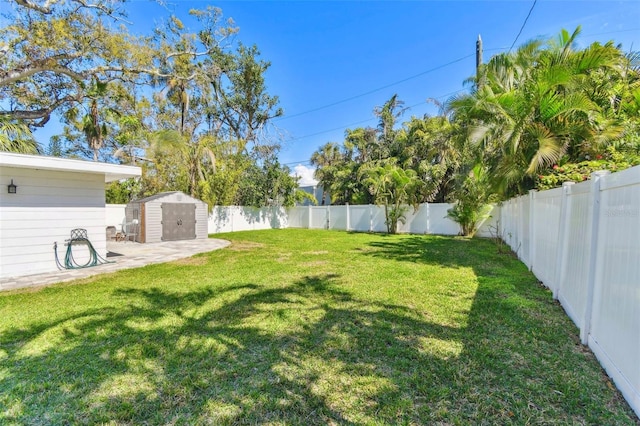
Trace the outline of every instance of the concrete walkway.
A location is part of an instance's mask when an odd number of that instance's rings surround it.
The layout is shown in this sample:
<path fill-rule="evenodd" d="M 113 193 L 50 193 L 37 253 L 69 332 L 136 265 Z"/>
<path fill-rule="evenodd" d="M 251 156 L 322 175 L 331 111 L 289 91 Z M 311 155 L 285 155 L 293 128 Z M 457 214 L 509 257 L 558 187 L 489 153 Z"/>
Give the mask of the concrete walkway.
<path fill-rule="evenodd" d="M 114 262 L 84 269 L 64 270 L 48 273 L 0 279 L 0 291 L 31 287 L 45 286 L 50 284 L 72 280 L 115 271 L 123 269 L 140 267 L 148 264 L 161 263 L 189 257 L 195 254 L 213 251 L 228 246 L 229 242 L 225 240 L 208 238 L 203 239 L 142 244 L 131 242 L 123 242 L 107 241 L 107 261 Z"/>

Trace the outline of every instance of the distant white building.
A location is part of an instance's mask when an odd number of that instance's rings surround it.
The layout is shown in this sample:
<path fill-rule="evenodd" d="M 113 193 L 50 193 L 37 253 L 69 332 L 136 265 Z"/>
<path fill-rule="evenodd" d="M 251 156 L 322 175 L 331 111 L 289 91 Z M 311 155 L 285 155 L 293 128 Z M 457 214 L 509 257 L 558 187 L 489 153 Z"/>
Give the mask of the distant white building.
<path fill-rule="evenodd" d="M 323 187 L 320 185 L 314 185 L 312 186 L 299 186 L 299 189 L 308 193 L 314 196 L 317 201 L 317 205 L 330 205 L 330 197 L 328 193 L 325 193 Z M 305 200 L 301 205 L 305 206 L 313 204 L 309 200 Z"/>
<path fill-rule="evenodd" d="M 78 228 L 86 229 L 88 238 L 100 256 L 106 257 L 105 183 L 127 178 L 141 176 L 141 169 L 137 167 L 59 158 L 0 152 L 0 278 L 4 278 L 56 271 L 57 267 L 55 260 L 53 246 L 57 242 L 59 256 L 65 253 L 65 240 L 70 238 L 70 230 Z"/>
<path fill-rule="evenodd" d="M 323 188 L 314 177 L 315 169 L 299 164 L 294 167 L 292 175 L 298 178 L 299 189 L 313 195 L 317 201 L 318 205 L 330 204 L 330 196 L 324 192 Z M 301 204 L 305 206 L 311 204 L 308 199 Z"/>

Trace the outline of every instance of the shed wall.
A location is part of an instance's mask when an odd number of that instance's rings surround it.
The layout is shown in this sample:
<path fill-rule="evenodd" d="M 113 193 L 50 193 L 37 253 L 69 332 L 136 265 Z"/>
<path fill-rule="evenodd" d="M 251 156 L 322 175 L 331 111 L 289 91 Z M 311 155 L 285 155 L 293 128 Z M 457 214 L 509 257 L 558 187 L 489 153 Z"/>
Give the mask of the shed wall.
<path fill-rule="evenodd" d="M 97 251 L 102 256 L 106 256 L 104 175 L 100 174 L 38 170 L 8 167 L 1 167 L 0 172 L 0 180 L 3 184 L 0 191 L 0 278 L 10 277 L 57 271 L 52 244 L 57 241 L 59 257 L 62 261 L 66 250 L 65 240 L 70 238 L 70 231 L 75 228 L 83 228 L 87 230 L 89 239 Z M 88 251 L 81 248 L 74 251 L 74 256 L 80 263 L 88 257 Z M 6 185 L 12 178 L 17 186 L 17 194 L 7 194 Z"/>
<path fill-rule="evenodd" d="M 162 242 L 162 209 L 161 207 L 163 203 L 173 203 L 196 204 L 196 239 L 208 238 L 208 213 L 207 204 L 199 200 L 182 193 L 172 193 L 162 197 L 144 203 L 144 228 L 145 234 L 144 238 L 145 243 Z"/>
<path fill-rule="evenodd" d="M 161 200 L 154 200 L 145 204 L 145 243 L 162 242 L 162 217 Z"/>

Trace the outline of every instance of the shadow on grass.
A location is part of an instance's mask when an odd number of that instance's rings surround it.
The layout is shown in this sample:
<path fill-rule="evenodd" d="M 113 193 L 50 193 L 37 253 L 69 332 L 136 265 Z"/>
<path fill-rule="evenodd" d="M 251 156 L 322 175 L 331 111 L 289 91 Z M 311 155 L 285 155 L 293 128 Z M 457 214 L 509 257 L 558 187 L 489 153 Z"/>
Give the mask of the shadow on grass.
<path fill-rule="evenodd" d="M 550 423 L 621 423 L 626 418 L 614 416 L 606 407 L 619 407 L 620 401 L 612 401 L 599 369 L 589 354 L 577 349 L 571 327 L 532 276 L 509 257 L 491 254 L 492 244 L 461 239 L 408 237 L 375 239 L 361 256 L 375 256 L 392 261 L 430 264 L 454 268 L 472 268 L 479 284 L 465 326 L 434 322 L 424 310 L 391 303 L 366 301 L 345 290 L 339 273 L 312 275 L 277 286 L 266 287 L 255 283 L 236 283 L 230 286 L 175 292 L 155 287 L 116 289 L 111 296 L 128 304 L 104 309 L 89 309 L 59 320 L 2 333 L 0 360 L 0 421 L 19 424 L 119 423 L 134 424 L 246 424 L 267 423 L 301 424 Z"/>
<path fill-rule="evenodd" d="M 445 392 L 447 380 L 434 373 L 447 367 L 445 361 L 421 354 L 414 342 L 422 336 L 455 340 L 458 331 L 415 319 L 415 314 L 403 307 L 359 302 L 333 284 L 336 274 L 320 276 L 310 276 L 287 287 L 265 289 L 254 284 L 239 285 L 215 292 L 210 289 L 174 294 L 154 288 L 115 290 L 114 296 L 124 296 L 136 302 L 118 309 L 92 310 L 26 330 L 16 330 L 3 334 L 1 341 L 6 354 L 2 362 L 7 367 L 0 378 L 3 412 L 0 418 L 9 423 L 97 423 L 111 421 L 131 423 L 249 423 L 275 421 L 300 424 L 355 424 L 384 421 L 392 423 L 409 416 L 397 409 L 410 403 L 414 392 L 420 393 L 427 373 L 421 365 L 430 365 L 428 376 L 442 383 Z M 29 347 L 53 328 L 63 330 L 61 341 L 40 351 L 31 351 Z M 218 301 L 225 292 L 231 298 L 225 304 Z"/>
<path fill-rule="evenodd" d="M 457 333 L 463 348 L 453 367 L 454 372 L 445 417 L 463 423 L 500 423 L 527 424 L 552 422 L 556 424 L 640 424 L 621 394 L 615 389 L 591 352 L 580 344 L 577 329 L 551 295 L 512 253 L 499 253 L 495 244 L 487 239 L 473 239 L 432 236 L 406 236 L 401 239 L 389 239 L 372 242 L 370 246 L 375 249 L 367 254 L 378 258 L 451 268 L 472 268 L 478 284 L 468 316 L 468 325 Z M 445 273 L 442 280 L 450 279 Z"/>

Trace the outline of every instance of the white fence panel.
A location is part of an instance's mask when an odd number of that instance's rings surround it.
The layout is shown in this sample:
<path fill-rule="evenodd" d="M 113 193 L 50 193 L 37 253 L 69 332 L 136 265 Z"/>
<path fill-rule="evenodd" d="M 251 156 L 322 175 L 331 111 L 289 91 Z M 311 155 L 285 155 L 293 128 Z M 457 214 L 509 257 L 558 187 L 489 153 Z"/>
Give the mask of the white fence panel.
<path fill-rule="evenodd" d="M 125 212 L 126 204 L 105 204 L 105 226 L 114 226 L 119 231 L 125 218 Z"/>
<path fill-rule="evenodd" d="M 640 416 L 640 277 L 640 165 L 630 169 L 609 175 L 600 172 L 593 175 L 590 181 L 516 198 L 503 203 L 500 214 L 501 236 L 547 286 L 552 289 L 567 313 L 580 329 L 582 343 L 588 343 L 598 359 L 636 413 Z"/>
<path fill-rule="evenodd" d="M 369 232 L 371 229 L 371 206 L 367 205 L 357 205 L 353 206 L 350 206 L 350 230 L 362 232 Z"/>
<path fill-rule="evenodd" d="M 334 230 L 347 230 L 347 222 L 348 212 L 349 206 L 342 205 L 338 206 L 331 206 L 330 210 L 330 214 L 329 229 Z"/>
<path fill-rule="evenodd" d="M 519 211 L 517 212 L 518 218 L 518 252 L 519 257 L 530 269 L 532 268 L 531 243 L 530 235 L 531 227 L 531 196 L 523 196 L 519 198 Z"/>
<path fill-rule="evenodd" d="M 234 207 L 233 211 L 232 222 L 234 232 L 241 231 L 255 230 L 255 222 L 259 219 L 256 211 L 250 207 Z"/>
<path fill-rule="evenodd" d="M 430 204 L 424 203 L 419 206 L 417 210 L 414 210 L 413 207 L 409 207 L 406 215 L 407 217 L 406 224 L 399 227 L 399 231 L 414 234 L 424 234 L 427 232 L 427 228 L 429 219 L 429 214 Z"/>
<path fill-rule="evenodd" d="M 383 206 L 371 206 L 372 218 L 372 232 L 387 232 L 387 227 L 385 221 L 386 221 L 385 210 Z"/>
<path fill-rule="evenodd" d="M 328 214 L 329 210 L 328 207 L 320 206 L 312 206 L 310 209 L 311 218 L 310 223 L 310 229 L 328 229 L 328 221 L 329 219 Z"/>
<path fill-rule="evenodd" d="M 210 214 L 208 224 L 208 232 L 212 233 L 233 232 L 251 230 L 269 229 L 288 228 L 287 212 L 283 208 L 275 207 L 258 208 L 252 207 L 230 206 L 214 206 Z"/>
<path fill-rule="evenodd" d="M 556 288 L 556 278 L 557 254 L 560 219 L 560 211 L 562 198 L 563 188 L 557 188 L 535 194 L 531 199 L 533 203 L 533 215 L 530 220 L 533 222 L 533 232 L 536 236 L 532 241 L 533 249 L 532 258 L 532 272 L 543 282 L 552 289 Z"/>
<path fill-rule="evenodd" d="M 232 221 L 235 207 L 231 206 L 227 207 L 219 206 L 215 206 L 212 210 L 209 217 L 208 228 L 208 233 L 212 233 L 233 232 L 233 226 Z"/>
<path fill-rule="evenodd" d="M 288 217 L 288 221 L 289 227 L 294 228 L 307 228 L 309 223 L 309 207 L 305 206 L 295 206 L 287 209 Z"/>
<path fill-rule="evenodd" d="M 588 342 L 607 371 L 636 412 L 640 416 L 640 218 L 640 166 L 602 178 L 600 187 L 599 230 L 597 238 L 598 248 L 598 256 L 596 261 L 591 332 Z"/>
<path fill-rule="evenodd" d="M 500 215 L 501 207 L 494 205 L 491 209 L 487 218 L 478 225 L 478 230 L 476 234 L 477 236 L 485 238 L 494 238 L 499 236 L 498 231 L 499 233 L 500 219 Z"/>
<path fill-rule="evenodd" d="M 515 241 L 516 237 L 514 233 L 517 228 L 515 225 L 515 216 L 514 211 L 516 204 L 516 199 L 512 199 L 503 203 L 500 210 L 500 235 L 503 241 L 510 246 L 515 253 L 517 245 Z"/>
<path fill-rule="evenodd" d="M 512 200 L 511 210 L 511 222 L 512 228 L 506 228 L 511 230 L 508 233 L 510 240 L 510 245 L 513 251 L 522 259 L 522 248 L 521 221 L 524 220 L 521 214 L 522 209 L 522 205 L 525 198 L 521 197 Z"/>
<path fill-rule="evenodd" d="M 563 256 L 558 259 L 561 263 L 559 281 L 558 298 L 569 316 L 580 329 L 584 326 L 583 318 L 585 313 L 590 251 L 592 208 L 590 192 L 591 188 L 591 182 L 587 181 L 569 187 L 569 191 L 567 195 L 566 224 L 564 239 L 561 243 L 563 248 Z"/>
<path fill-rule="evenodd" d="M 428 204 L 428 214 L 429 218 L 428 222 L 427 233 L 431 234 L 446 235 L 457 235 L 460 233 L 460 229 L 459 225 L 447 216 L 447 211 L 454 206 L 453 204 L 443 203 Z"/>

